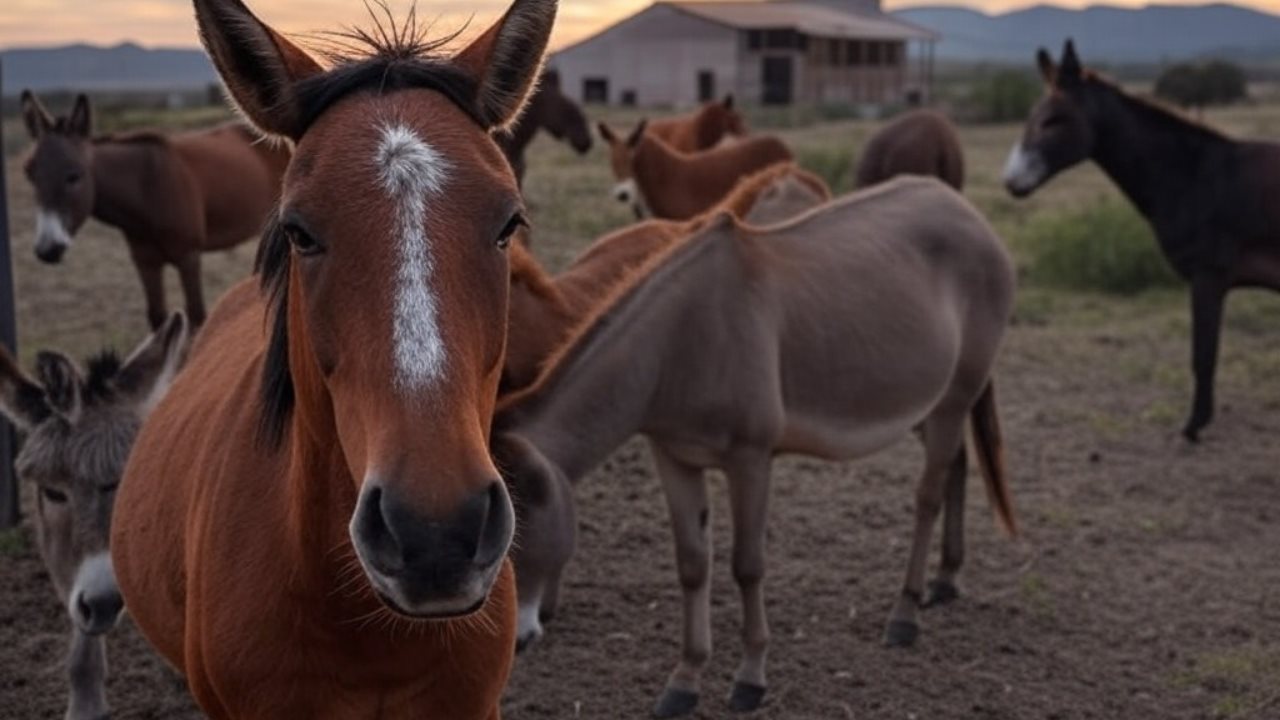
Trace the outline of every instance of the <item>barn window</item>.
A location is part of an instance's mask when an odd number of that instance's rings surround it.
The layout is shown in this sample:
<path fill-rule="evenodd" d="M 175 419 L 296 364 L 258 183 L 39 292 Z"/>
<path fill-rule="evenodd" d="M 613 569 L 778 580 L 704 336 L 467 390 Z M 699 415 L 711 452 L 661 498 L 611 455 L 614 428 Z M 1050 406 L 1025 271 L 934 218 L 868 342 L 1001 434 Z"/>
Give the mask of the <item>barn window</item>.
<path fill-rule="evenodd" d="M 627 90 L 623 90 L 620 97 L 620 104 L 625 107 L 635 107 L 637 104 L 637 92 L 633 89 L 629 89 Z"/>
<path fill-rule="evenodd" d="M 840 52 L 842 43 L 837 40 L 831 40 L 826 43 L 828 55 L 827 60 L 827 64 L 834 67 L 840 65 Z"/>
<path fill-rule="evenodd" d="M 902 45 L 899 43 L 888 43 L 885 47 L 885 64 L 892 66 L 900 65 L 902 60 Z"/>
<path fill-rule="evenodd" d="M 867 45 L 867 64 L 873 66 L 879 66 L 881 63 L 881 43 L 877 42 L 869 42 Z"/>
<path fill-rule="evenodd" d="M 582 94 L 583 102 L 590 103 L 607 104 L 609 100 L 609 94 L 608 81 L 606 78 L 592 77 L 588 77 L 583 79 L 583 90 Z"/>
<path fill-rule="evenodd" d="M 864 43 L 857 41 L 850 41 L 847 43 L 845 60 L 847 66 L 856 66 L 863 64 L 863 53 Z"/>
<path fill-rule="evenodd" d="M 748 49 L 754 51 L 762 49 L 763 45 L 763 33 L 758 30 L 752 30 L 747 33 L 747 43 Z"/>
<path fill-rule="evenodd" d="M 714 72 L 703 70 L 698 72 L 697 78 L 698 96 L 700 102 L 708 102 L 714 99 L 716 94 Z"/>

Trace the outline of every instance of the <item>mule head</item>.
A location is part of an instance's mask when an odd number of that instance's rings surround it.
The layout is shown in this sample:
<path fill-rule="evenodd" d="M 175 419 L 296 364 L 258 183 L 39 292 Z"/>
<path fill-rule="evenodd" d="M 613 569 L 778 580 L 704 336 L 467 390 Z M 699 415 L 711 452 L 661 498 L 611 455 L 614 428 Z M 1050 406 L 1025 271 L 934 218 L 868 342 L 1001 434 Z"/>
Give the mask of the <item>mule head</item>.
<path fill-rule="evenodd" d="M 483 605 L 501 568 L 514 530 L 514 515 L 506 490 L 488 452 L 487 441 L 504 354 L 509 279 L 506 247 L 525 225 L 520 192 L 506 159 L 490 136 L 516 119 L 536 82 L 556 9 L 556 0 L 516 0 L 502 19 L 454 57 L 445 57 L 412 26 L 384 28 L 351 39 L 370 45 L 368 54 L 335 58 L 335 66 L 325 71 L 308 54 L 258 19 L 239 0 L 196 0 L 201 36 L 232 97 L 247 118 L 267 133 L 287 137 L 296 147 L 282 186 L 280 207 L 261 245 L 258 266 L 265 289 L 273 296 L 274 324 L 263 375 L 263 438 L 277 446 L 286 439 L 316 458 L 339 451 L 346 468 L 316 482 L 346 482 L 334 529 L 348 536 L 372 590 L 387 607 L 407 616 L 431 619 L 469 614 Z"/>
<path fill-rule="evenodd" d="M 619 137 L 609 124 L 602 121 L 597 125 L 601 136 L 610 146 L 610 163 L 616 182 L 612 193 L 616 201 L 632 206 L 638 220 L 644 216 L 644 199 L 635 178 L 634 169 L 637 152 L 646 136 L 647 120 L 642 120 L 626 138 Z"/>
<path fill-rule="evenodd" d="M 551 618 L 556 611 L 563 569 L 571 558 L 576 544 L 576 520 L 572 488 L 566 475 L 525 438 L 513 432 L 499 432 L 494 435 L 492 446 L 495 460 L 511 490 L 519 516 L 518 541 L 512 553 L 517 578 L 518 616 L 517 648 L 522 650 L 543 635 L 542 624 Z"/>
<path fill-rule="evenodd" d="M 716 133 L 717 137 L 707 142 L 703 143 L 703 147 L 713 145 L 725 136 L 742 137 L 748 135 L 748 128 L 742 115 L 735 107 L 735 98 L 734 94 L 728 94 L 722 101 L 709 104 L 704 111 L 708 120 L 704 127 Z"/>
<path fill-rule="evenodd" d="M 33 189 L 37 203 L 35 253 L 38 259 L 47 263 L 58 263 L 71 244 L 74 235 L 87 219 L 92 211 L 95 191 L 92 170 L 91 111 L 88 98 L 83 94 L 77 95 L 70 115 L 53 117 L 31 91 L 23 90 L 20 101 L 24 123 L 35 145 L 24 165 L 24 172 Z"/>
<path fill-rule="evenodd" d="M 1083 68 L 1071 40 L 1066 40 L 1060 62 L 1055 63 L 1045 49 L 1038 50 L 1037 61 L 1046 86 L 1045 94 L 1032 109 L 1020 141 L 1013 147 L 1003 173 L 1003 179 L 1008 192 L 1017 197 L 1026 197 L 1057 174 L 1085 160 L 1092 154 L 1095 139 L 1091 114 L 1094 104 L 1088 92 L 1090 78 Z"/>
<path fill-rule="evenodd" d="M 109 526 L 117 487 L 139 425 L 168 388 L 184 357 L 187 334 L 186 319 L 177 313 L 122 362 L 111 352 L 90 360 L 85 371 L 61 353 L 43 352 L 38 355 L 36 378 L 24 374 L 5 350 L 0 347 L 0 410 L 26 436 L 14 466 L 21 479 L 36 486 L 36 532 L 43 561 L 75 625 L 85 634 L 102 634 L 115 625 L 123 604 L 114 576 L 108 549 Z"/>
<path fill-rule="evenodd" d="M 558 72 L 548 69 L 543 74 L 538 91 L 528 113 L 537 115 L 537 120 L 555 139 L 565 141 L 580 155 L 588 153 L 593 145 L 592 133 L 586 116 L 580 106 L 562 92 L 560 78 Z"/>

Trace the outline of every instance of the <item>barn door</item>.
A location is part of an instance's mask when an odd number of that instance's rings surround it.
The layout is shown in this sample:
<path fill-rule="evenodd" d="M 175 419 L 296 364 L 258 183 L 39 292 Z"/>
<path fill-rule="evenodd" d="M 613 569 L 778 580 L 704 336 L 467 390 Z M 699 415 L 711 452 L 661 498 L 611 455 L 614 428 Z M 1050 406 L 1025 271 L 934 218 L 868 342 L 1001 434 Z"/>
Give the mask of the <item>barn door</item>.
<path fill-rule="evenodd" d="M 762 69 L 763 90 L 762 103 L 768 105 L 790 105 L 793 100 L 793 58 L 788 56 L 764 57 Z"/>

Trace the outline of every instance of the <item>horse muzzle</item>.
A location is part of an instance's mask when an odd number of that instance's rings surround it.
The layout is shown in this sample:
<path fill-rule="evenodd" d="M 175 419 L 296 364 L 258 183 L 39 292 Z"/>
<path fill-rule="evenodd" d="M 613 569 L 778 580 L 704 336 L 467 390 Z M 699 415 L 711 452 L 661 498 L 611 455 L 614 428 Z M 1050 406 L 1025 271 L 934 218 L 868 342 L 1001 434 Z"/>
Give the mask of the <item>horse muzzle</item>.
<path fill-rule="evenodd" d="M 433 517 L 406 503 L 389 487 L 372 478 L 365 483 L 350 525 L 351 541 L 373 589 L 383 603 L 399 614 L 420 619 L 446 619 L 468 615 L 482 608 L 503 564 L 514 533 L 515 514 L 504 483 L 499 479 L 464 500 L 448 517 Z"/>

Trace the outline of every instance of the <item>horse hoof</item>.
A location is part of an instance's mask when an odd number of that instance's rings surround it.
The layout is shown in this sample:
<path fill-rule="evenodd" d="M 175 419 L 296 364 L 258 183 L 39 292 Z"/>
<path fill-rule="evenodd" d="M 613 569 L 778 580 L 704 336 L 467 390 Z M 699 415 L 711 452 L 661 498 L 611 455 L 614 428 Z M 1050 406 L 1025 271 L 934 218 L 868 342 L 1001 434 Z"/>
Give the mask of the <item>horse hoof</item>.
<path fill-rule="evenodd" d="M 541 637 L 541 633 L 530 633 L 528 634 L 517 638 L 516 647 L 516 653 L 519 654 L 524 652 L 536 642 Z"/>
<path fill-rule="evenodd" d="M 952 583 L 948 581 L 938 580 L 929 581 L 927 599 L 922 607 L 927 609 L 951 603 L 959 599 L 960 595 L 956 586 Z"/>
<path fill-rule="evenodd" d="M 699 694 L 692 691 L 668 688 L 664 690 L 653 711 L 653 717 L 662 719 L 682 717 L 692 714 L 698 705 Z"/>
<path fill-rule="evenodd" d="M 730 711 L 734 713 L 745 713 L 754 711 L 760 708 L 767 691 L 766 687 L 738 681 L 734 683 L 728 701 Z"/>
<path fill-rule="evenodd" d="M 899 620 L 891 620 L 887 627 L 885 638 L 885 646 L 892 648 L 904 648 L 913 646 L 919 634 L 919 626 L 914 622 Z"/>

